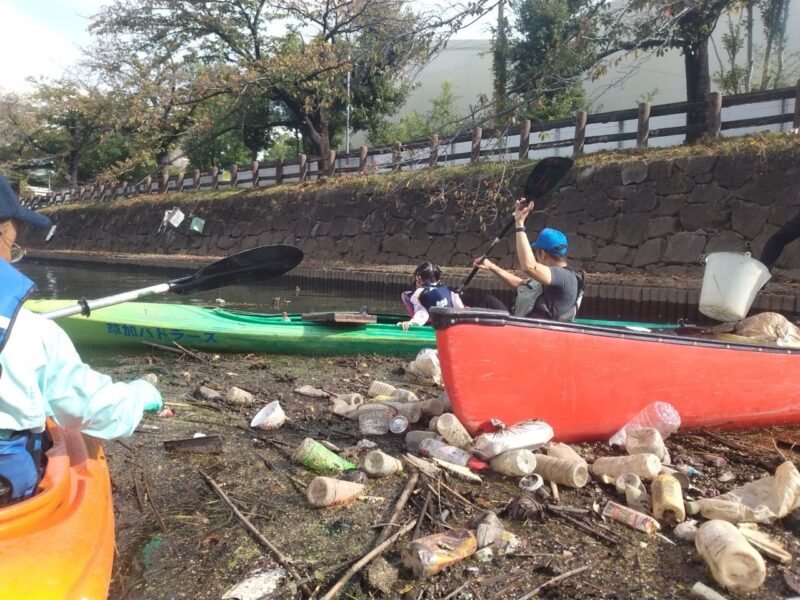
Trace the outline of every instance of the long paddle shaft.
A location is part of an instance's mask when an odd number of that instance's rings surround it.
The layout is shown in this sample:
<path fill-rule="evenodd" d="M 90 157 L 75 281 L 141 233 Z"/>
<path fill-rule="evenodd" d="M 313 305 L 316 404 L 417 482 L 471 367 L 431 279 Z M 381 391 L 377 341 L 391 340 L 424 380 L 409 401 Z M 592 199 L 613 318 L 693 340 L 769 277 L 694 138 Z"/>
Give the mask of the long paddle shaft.
<path fill-rule="evenodd" d="M 292 246 L 282 245 L 272 245 L 249 249 L 211 263 L 190 275 L 163 283 L 90 301 L 82 300 L 77 304 L 42 314 L 49 319 L 56 319 L 81 313 L 87 316 L 93 310 L 170 291 L 179 294 L 209 290 L 239 283 L 245 283 L 277 277 L 296 267 L 303 259 L 302 251 Z"/>
<path fill-rule="evenodd" d="M 554 189 L 572 167 L 574 163 L 572 159 L 565 157 L 549 157 L 538 162 L 527 178 L 524 189 L 525 199 L 529 202 L 543 196 Z M 484 254 L 478 259 L 481 264 L 501 239 L 508 233 L 514 223 L 513 215 L 491 243 Z M 473 269 L 458 288 L 456 292 L 461 293 L 474 277 L 478 270 L 478 266 Z"/>

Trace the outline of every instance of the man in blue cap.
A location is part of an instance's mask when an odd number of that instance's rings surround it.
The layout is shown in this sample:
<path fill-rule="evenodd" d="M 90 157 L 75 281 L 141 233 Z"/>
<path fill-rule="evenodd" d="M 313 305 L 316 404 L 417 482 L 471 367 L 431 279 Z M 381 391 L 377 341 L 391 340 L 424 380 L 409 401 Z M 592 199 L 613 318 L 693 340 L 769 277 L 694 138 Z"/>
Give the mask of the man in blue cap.
<path fill-rule="evenodd" d="M 53 322 L 21 307 L 35 285 L 11 265 L 25 254 L 16 241 L 20 227 L 25 224 L 42 229 L 52 229 L 50 218 L 21 206 L 16 195 L 5 178 L 0 175 L 0 506 L 27 498 L 34 494 L 46 464 L 45 453 L 48 443 L 45 427 L 46 418 L 52 418 L 61 426 L 79 430 L 89 435 L 104 439 L 130 436 L 141 419 L 143 410 L 156 410 L 162 406 L 161 394 L 149 383 L 141 379 L 126 383 L 113 383 L 110 378 L 95 371 L 82 362 L 65 332 Z"/>
<path fill-rule="evenodd" d="M 562 321 L 570 321 L 574 319 L 582 297 L 583 277 L 569 267 L 566 258 L 568 244 L 566 236 L 556 229 L 544 228 L 533 243 L 529 244 L 524 222 L 534 207 L 533 201 L 525 205 L 518 200 L 514 214 L 516 250 L 521 269 L 530 279 L 524 279 L 500 267 L 488 259 L 474 261 L 474 266 L 491 272 L 516 291 L 513 315 Z M 491 304 L 482 303 L 484 307 L 499 308 L 503 306 L 496 298 L 491 297 L 495 302 Z M 475 306 L 466 296 L 463 301 L 470 306 Z"/>

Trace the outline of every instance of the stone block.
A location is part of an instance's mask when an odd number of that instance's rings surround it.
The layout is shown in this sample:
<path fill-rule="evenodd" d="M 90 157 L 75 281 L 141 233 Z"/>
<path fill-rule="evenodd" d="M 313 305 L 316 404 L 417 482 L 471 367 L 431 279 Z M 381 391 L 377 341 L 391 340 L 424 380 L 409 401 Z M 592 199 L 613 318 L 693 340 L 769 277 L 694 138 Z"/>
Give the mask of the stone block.
<path fill-rule="evenodd" d="M 706 234 L 690 232 L 678 232 L 669 238 L 666 249 L 664 253 L 664 262 L 671 263 L 694 263 L 698 262 L 705 249 L 707 239 Z"/>
<path fill-rule="evenodd" d="M 455 252 L 455 242 L 452 236 L 438 236 L 433 238 L 427 252 L 427 258 L 433 262 L 442 265 L 448 265 L 453 264 L 449 261 Z"/>
<path fill-rule="evenodd" d="M 746 251 L 746 242 L 744 237 L 730 230 L 710 235 L 704 253 L 709 254 L 715 252 L 742 252 Z"/>
<path fill-rule="evenodd" d="M 568 255 L 572 265 L 572 260 L 594 260 L 597 251 L 594 243 L 586 237 L 580 236 L 575 236 L 568 240 Z"/>
<path fill-rule="evenodd" d="M 566 214 L 585 210 L 586 206 L 586 196 L 573 186 L 569 186 L 561 189 L 559 194 L 559 192 L 554 193 L 550 203 L 553 208 L 553 214 Z"/>
<path fill-rule="evenodd" d="M 588 200 L 587 209 L 588 214 L 595 218 L 607 218 L 615 215 L 619 212 L 620 204 L 601 195 L 597 195 Z"/>
<path fill-rule="evenodd" d="M 578 231 L 579 235 L 584 236 L 589 236 L 605 242 L 610 242 L 614 240 L 616 229 L 616 218 L 610 218 L 586 222 L 579 226 Z"/>
<path fill-rule="evenodd" d="M 347 217 L 345 221 L 341 235 L 346 236 L 353 236 L 361 231 L 362 223 L 364 221 L 351 217 Z"/>
<path fill-rule="evenodd" d="M 426 232 L 433 235 L 440 235 L 449 234 L 454 231 L 456 219 L 454 215 L 436 214 L 426 228 Z"/>
<path fill-rule="evenodd" d="M 673 216 L 678 215 L 680 211 L 687 203 L 687 199 L 685 195 L 666 195 L 668 196 L 659 197 L 657 205 L 653 212 L 653 216 Z"/>
<path fill-rule="evenodd" d="M 648 174 L 649 168 L 647 163 L 643 161 L 634 161 L 623 164 L 621 168 L 621 180 L 623 185 L 638 184 L 646 181 Z"/>
<path fill-rule="evenodd" d="M 769 207 L 743 202 L 735 202 L 732 209 L 731 218 L 733 230 L 743 235 L 745 239 L 752 239 L 761 231 L 766 223 L 770 211 Z"/>
<path fill-rule="evenodd" d="M 647 212 L 652 212 L 657 206 L 659 199 L 654 190 L 654 185 L 651 181 L 646 183 L 626 188 L 626 193 L 622 209 L 623 213 L 638 212 L 642 211 Z"/>
<path fill-rule="evenodd" d="M 714 183 L 709 184 L 699 184 L 694 187 L 688 197 L 690 203 L 722 204 L 732 196 L 731 192 L 720 187 Z"/>
<path fill-rule="evenodd" d="M 485 238 L 474 233 L 470 232 L 463 232 L 456 235 L 456 251 L 471 254 L 485 243 Z"/>
<path fill-rule="evenodd" d="M 686 231 L 694 231 L 700 229 L 713 229 L 726 228 L 730 227 L 730 210 L 717 205 L 703 204 L 691 204 L 682 209 L 679 215 L 682 227 Z"/>
<path fill-rule="evenodd" d="M 407 233 L 401 232 L 386 238 L 382 240 L 380 248 L 381 251 L 393 254 L 400 254 L 407 255 L 408 250 L 410 243 L 410 239 Z"/>
<path fill-rule="evenodd" d="M 637 249 L 632 264 L 635 267 L 642 267 L 661 262 L 667 242 L 663 238 L 649 239 Z"/>
<path fill-rule="evenodd" d="M 660 195 L 681 194 L 686 194 L 692 191 L 695 185 L 695 180 L 678 171 L 674 171 L 670 177 L 655 182 L 655 192 Z"/>
<path fill-rule="evenodd" d="M 578 223 L 577 215 L 574 213 L 569 215 L 558 215 L 550 217 L 547 221 L 547 226 L 558 230 L 568 235 L 577 233 Z M 530 225 L 528 225 L 528 231 L 533 233 L 529 234 L 532 241 L 541 228 L 534 228 Z"/>
<path fill-rule="evenodd" d="M 317 221 L 312 228 L 310 233 L 310 237 L 314 237 L 318 236 L 322 237 L 330 235 L 330 233 L 332 226 L 331 222 L 327 221 Z"/>
<path fill-rule="evenodd" d="M 635 252 L 632 248 L 620 245 L 609 245 L 598 249 L 596 259 L 598 262 L 614 264 L 632 265 L 633 259 Z"/>
<path fill-rule="evenodd" d="M 679 158 L 674 161 L 674 166 L 689 176 L 696 179 L 696 176 L 711 173 L 717 161 L 717 155 L 708 155 L 706 156 L 692 156 Z"/>
<path fill-rule="evenodd" d="M 671 162 L 664 160 L 657 160 L 649 163 L 649 181 L 661 181 L 667 179 L 671 176 L 672 168 Z"/>
<path fill-rule="evenodd" d="M 384 209 L 375 209 L 367 215 L 364 221 L 364 231 L 375 233 L 379 233 L 383 231 L 387 222 L 387 215 Z"/>
<path fill-rule="evenodd" d="M 740 188 L 756 174 L 758 167 L 759 159 L 754 153 L 744 153 L 720 156 L 714 171 L 714 179 L 717 184 L 725 188 L 734 190 Z"/>
<path fill-rule="evenodd" d="M 617 221 L 616 242 L 628 246 L 637 246 L 643 243 L 646 237 L 649 219 L 649 215 L 645 213 L 631 213 L 629 214 L 622 214 Z"/>
<path fill-rule="evenodd" d="M 649 221 L 648 228 L 647 237 L 652 238 L 667 237 L 677 232 L 679 223 L 679 220 L 675 217 L 667 216 L 665 217 L 655 217 Z"/>

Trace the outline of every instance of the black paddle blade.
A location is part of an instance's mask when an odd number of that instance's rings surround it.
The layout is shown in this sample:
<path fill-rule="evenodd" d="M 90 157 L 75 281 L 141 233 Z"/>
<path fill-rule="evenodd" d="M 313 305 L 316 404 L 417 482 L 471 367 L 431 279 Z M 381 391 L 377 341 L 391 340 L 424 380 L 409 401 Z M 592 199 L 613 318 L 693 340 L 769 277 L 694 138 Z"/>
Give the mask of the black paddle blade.
<path fill-rule="evenodd" d="M 524 188 L 524 197 L 529 200 L 537 200 L 537 207 L 543 209 L 547 202 L 539 199 L 554 189 L 572 167 L 574 162 L 571 158 L 563 157 L 548 157 L 539 161 L 527 177 Z"/>
<path fill-rule="evenodd" d="M 169 282 L 171 291 L 180 294 L 209 290 L 236 284 L 255 283 L 284 274 L 298 265 L 303 259 L 303 252 L 296 247 L 285 245 L 271 245 L 249 249 L 219 260 L 204 267 L 193 274 Z"/>

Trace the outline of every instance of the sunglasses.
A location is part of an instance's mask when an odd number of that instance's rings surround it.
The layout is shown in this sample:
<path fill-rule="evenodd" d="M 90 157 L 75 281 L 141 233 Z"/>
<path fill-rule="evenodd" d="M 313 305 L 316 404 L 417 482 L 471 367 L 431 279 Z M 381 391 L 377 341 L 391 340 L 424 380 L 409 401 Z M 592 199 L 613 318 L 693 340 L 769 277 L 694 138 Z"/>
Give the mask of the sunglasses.
<path fill-rule="evenodd" d="M 17 263 L 25 256 L 26 252 L 24 249 L 15 242 L 10 243 L 10 263 Z M 1 232 L 0 235 L 7 244 L 9 244 L 5 237 Z"/>

